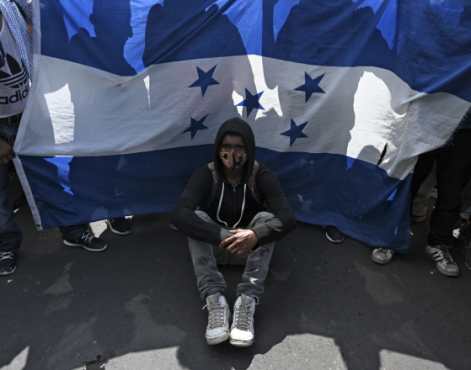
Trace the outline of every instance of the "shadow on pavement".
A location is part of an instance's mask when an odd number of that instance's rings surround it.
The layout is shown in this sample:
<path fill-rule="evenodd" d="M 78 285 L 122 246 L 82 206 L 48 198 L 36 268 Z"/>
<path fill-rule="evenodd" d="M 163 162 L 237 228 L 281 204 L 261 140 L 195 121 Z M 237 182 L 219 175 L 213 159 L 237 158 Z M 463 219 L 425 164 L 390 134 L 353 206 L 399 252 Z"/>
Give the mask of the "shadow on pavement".
<path fill-rule="evenodd" d="M 12 278 L 0 280 L 1 307 L 0 320 L 4 340 L 0 341 L 0 368 L 34 370 L 106 369 L 116 357 L 160 349 L 156 360 L 165 362 L 152 365 L 153 357 L 149 354 L 149 364 L 137 363 L 125 369 L 166 369 L 217 370 L 274 369 L 320 369 L 330 367 L 341 369 L 364 370 L 384 368 L 384 353 L 397 353 L 441 364 L 450 369 L 471 369 L 471 323 L 468 316 L 471 300 L 469 292 L 471 272 L 465 270 L 460 280 L 438 276 L 418 245 L 414 245 L 410 256 L 397 258 L 390 266 L 376 266 L 369 260 L 369 250 L 351 240 L 338 247 L 325 242 L 320 228 L 300 224 L 298 230 L 278 245 L 263 301 L 256 314 L 256 345 L 243 351 L 226 344 L 209 348 L 204 341 L 205 311 L 201 310 L 185 238 L 169 229 L 163 216 L 136 217 L 134 236 L 117 237 L 105 231 L 104 237 L 112 244 L 107 252 L 97 255 L 63 247 L 57 231 L 35 232 L 28 214 L 21 212 L 20 223 L 26 231 L 19 269 Z M 224 269 L 229 285 L 233 289 L 242 271 L 234 267 Z M 423 239 L 426 226 L 419 226 L 419 241 Z M 232 289 L 228 295 L 231 303 L 235 298 Z"/>

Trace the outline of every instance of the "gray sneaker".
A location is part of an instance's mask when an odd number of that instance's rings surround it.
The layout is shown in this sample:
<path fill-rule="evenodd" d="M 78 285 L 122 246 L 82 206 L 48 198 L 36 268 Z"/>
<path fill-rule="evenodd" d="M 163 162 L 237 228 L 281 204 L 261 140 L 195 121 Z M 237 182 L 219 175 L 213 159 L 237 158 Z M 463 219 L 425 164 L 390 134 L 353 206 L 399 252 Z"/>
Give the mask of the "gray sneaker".
<path fill-rule="evenodd" d="M 247 347 L 252 345 L 254 341 L 254 318 L 256 302 L 254 298 L 243 294 L 237 298 L 234 307 L 234 315 L 230 335 L 230 343 L 235 346 L 242 347 Z"/>
<path fill-rule="evenodd" d="M 206 297 L 206 305 L 203 307 L 208 309 L 208 322 L 205 335 L 208 345 L 215 345 L 226 341 L 229 337 L 229 329 L 230 311 L 229 306 L 224 296 L 220 292 Z"/>
<path fill-rule="evenodd" d="M 374 248 L 371 254 L 371 257 L 372 261 L 378 264 L 384 265 L 390 263 L 394 255 L 394 251 L 390 249 L 382 248 Z"/>
<path fill-rule="evenodd" d="M 460 273 L 459 267 L 454 260 L 451 254 L 448 246 L 444 245 L 430 246 L 428 245 L 425 250 L 427 255 L 431 257 L 434 262 L 435 260 L 437 270 L 442 274 L 446 276 L 453 277 L 457 277 Z"/>

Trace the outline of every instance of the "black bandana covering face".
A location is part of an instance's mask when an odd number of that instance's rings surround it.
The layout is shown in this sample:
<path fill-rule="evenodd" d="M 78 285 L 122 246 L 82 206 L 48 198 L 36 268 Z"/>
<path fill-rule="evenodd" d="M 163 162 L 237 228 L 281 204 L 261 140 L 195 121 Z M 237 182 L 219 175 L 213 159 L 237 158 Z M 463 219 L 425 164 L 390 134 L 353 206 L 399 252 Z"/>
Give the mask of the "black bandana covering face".
<path fill-rule="evenodd" d="M 219 156 L 221 160 L 225 167 L 232 170 L 241 169 L 245 164 L 247 160 L 247 154 L 244 145 L 236 144 L 222 144 L 220 149 Z"/>

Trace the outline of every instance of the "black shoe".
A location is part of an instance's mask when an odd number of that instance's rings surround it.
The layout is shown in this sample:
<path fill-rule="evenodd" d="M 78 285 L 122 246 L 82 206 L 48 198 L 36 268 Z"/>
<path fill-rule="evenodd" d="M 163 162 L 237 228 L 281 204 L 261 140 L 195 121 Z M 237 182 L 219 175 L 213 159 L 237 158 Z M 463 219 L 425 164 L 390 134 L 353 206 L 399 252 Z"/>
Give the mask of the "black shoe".
<path fill-rule="evenodd" d="M 77 238 L 69 238 L 67 237 L 63 239 L 63 243 L 67 246 L 74 247 L 81 247 L 86 250 L 92 252 L 101 252 L 106 250 L 108 246 L 106 242 L 103 239 L 95 237 L 91 231 L 91 230 L 87 229 Z"/>
<path fill-rule="evenodd" d="M 15 272 L 16 268 L 17 255 L 16 252 L 9 251 L 7 252 L 0 252 L 0 276 L 5 276 L 13 274 Z"/>
<path fill-rule="evenodd" d="M 128 235 L 132 233 L 132 220 L 128 218 L 115 218 L 107 220 L 107 224 L 111 232 L 115 234 L 123 236 Z"/>
<path fill-rule="evenodd" d="M 325 229 L 325 236 L 328 241 L 334 244 L 340 244 L 344 242 L 345 241 L 345 237 L 336 227 L 332 226 L 327 226 Z"/>

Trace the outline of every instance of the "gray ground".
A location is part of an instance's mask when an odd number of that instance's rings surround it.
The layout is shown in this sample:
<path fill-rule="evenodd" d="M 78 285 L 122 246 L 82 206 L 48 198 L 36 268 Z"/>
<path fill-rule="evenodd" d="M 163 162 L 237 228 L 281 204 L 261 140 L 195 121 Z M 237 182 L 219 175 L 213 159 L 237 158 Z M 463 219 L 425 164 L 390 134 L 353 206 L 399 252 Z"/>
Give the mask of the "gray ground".
<path fill-rule="evenodd" d="M 19 269 L 13 277 L 0 280 L 0 370 L 18 370 L 127 369 L 136 370 L 159 369 L 223 370 L 340 369 L 360 370 L 395 369 L 421 370 L 430 369 L 471 369 L 471 271 L 464 269 L 460 250 L 455 251 L 464 273 L 458 280 L 438 275 L 423 254 L 421 244 L 424 240 L 425 224 L 416 228 L 417 239 L 410 255 L 396 259 L 391 265 L 381 267 L 370 262 L 368 249 L 351 240 L 338 247 L 325 242 L 320 228 L 301 224 L 296 232 L 283 241 L 276 250 L 265 297 L 257 312 L 255 345 L 249 349 L 236 349 L 227 344 L 209 348 L 204 342 L 205 312 L 201 310 L 184 237 L 168 228 L 164 216 L 136 217 L 134 236 L 118 237 L 105 231 L 103 235 L 112 245 L 106 253 L 94 254 L 62 246 L 58 231 L 35 232 L 28 212 L 24 209 L 18 217 L 25 234 Z M 225 269 L 230 286 L 234 286 L 240 273 L 237 267 Z"/>

